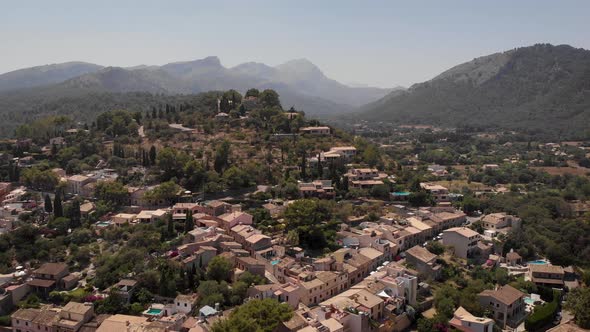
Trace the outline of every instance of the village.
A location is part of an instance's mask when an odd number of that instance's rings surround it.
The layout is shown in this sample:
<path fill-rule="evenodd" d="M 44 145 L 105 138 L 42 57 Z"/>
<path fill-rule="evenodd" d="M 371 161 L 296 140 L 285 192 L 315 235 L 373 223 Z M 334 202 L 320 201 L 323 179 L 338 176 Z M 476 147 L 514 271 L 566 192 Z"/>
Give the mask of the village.
<path fill-rule="evenodd" d="M 338 332 L 433 330 L 438 323 L 460 331 L 532 330 L 565 331 L 574 325 L 574 313 L 561 310 L 563 295 L 584 286 L 586 274 L 576 262 L 532 251 L 525 244 L 506 246 L 523 232 L 528 216 L 515 215 L 514 210 L 484 209 L 478 200 L 522 197 L 535 189 L 524 185 L 479 179 L 477 174 L 493 177 L 503 164 L 512 165 L 511 158 L 498 162 L 483 159 L 471 175 L 468 191 L 444 184 L 467 183 L 451 168 L 407 154 L 408 164 L 397 163 L 396 155 L 379 152 L 392 148 L 380 141 L 381 147 L 309 120 L 295 110 L 264 113 L 260 106 L 270 93 L 263 97 L 253 92 L 238 101 L 233 93 L 215 99 L 213 109 L 202 126 L 186 121 L 187 111 L 147 111 L 152 120 L 128 117 L 120 129 L 111 118 L 103 128 L 69 128 L 57 137 L 3 142 L 20 156 L 6 157 L 7 177 L 13 181 L 0 183 L 0 232 L 11 238 L 3 246 L 8 264 L 1 275 L 0 314 L 9 317 L 14 332 L 45 331 L 215 331 L 215 326 L 243 304 L 270 299 L 289 306 L 290 318 L 277 324 L 273 331 Z M 95 149 L 104 158 L 86 157 L 84 162 L 60 152 L 112 131 Z M 576 198 L 568 201 L 578 216 L 584 216 L 585 201 Z M 231 138 L 226 146 L 208 141 L 224 132 Z M 252 174 L 247 162 L 258 162 L 259 174 Z M 559 146 L 539 147 L 558 154 Z M 162 177 L 145 182 L 153 172 Z M 118 129 L 126 138 L 111 133 Z M 135 164 L 122 162 L 135 157 Z"/>

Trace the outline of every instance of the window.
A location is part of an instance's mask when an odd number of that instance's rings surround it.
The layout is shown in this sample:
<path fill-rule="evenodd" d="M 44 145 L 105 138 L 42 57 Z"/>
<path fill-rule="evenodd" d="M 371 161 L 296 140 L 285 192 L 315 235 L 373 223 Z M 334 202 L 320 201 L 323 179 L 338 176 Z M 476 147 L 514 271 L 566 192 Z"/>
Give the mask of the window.
<path fill-rule="evenodd" d="M 187 307 L 187 303 L 184 303 L 184 307 Z"/>

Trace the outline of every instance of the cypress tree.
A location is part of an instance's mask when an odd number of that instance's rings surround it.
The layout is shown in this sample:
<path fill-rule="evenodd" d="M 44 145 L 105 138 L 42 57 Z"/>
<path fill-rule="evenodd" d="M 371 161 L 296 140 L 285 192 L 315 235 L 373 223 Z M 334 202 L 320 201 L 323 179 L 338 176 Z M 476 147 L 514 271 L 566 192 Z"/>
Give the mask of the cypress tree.
<path fill-rule="evenodd" d="M 53 210 L 54 211 L 54 215 L 56 218 L 63 217 L 63 211 L 61 197 L 61 193 L 59 189 L 57 189 L 55 194 Z"/>
<path fill-rule="evenodd" d="M 49 195 L 47 194 L 46 193 L 45 198 L 44 208 L 47 213 L 49 213 L 53 212 L 53 207 L 51 199 Z"/>
<path fill-rule="evenodd" d="M 77 199 L 72 202 L 72 205 L 70 211 L 70 228 L 74 229 L 81 226 L 81 218 L 80 203 Z"/>
<path fill-rule="evenodd" d="M 189 210 L 187 210 L 185 224 L 185 228 L 184 230 L 185 234 L 194 229 L 194 222 L 192 216 L 192 212 L 189 208 Z"/>
<path fill-rule="evenodd" d="M 171 237 L 174 235 L 174 224 L 172 216 L 172 214 L 168 214 L 167 227 L 168 236 Z"/>

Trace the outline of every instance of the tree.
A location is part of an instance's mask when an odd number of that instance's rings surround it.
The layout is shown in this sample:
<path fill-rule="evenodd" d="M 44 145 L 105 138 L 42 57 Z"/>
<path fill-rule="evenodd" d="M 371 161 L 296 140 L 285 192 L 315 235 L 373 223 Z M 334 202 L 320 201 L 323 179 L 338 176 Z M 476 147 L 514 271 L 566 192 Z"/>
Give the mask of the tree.
<path fill-rule="evenodd" d="M 184 228 L 184 232 L 185 234 L 194 229 L 194 222 L 192 214 L 192 212 L 189 208 L 186 213 L 185 223 Z"/>
<path fill-rule="evenodd" d="M 170 212 L 167 216 L 167 232 L 169 237 L 172 237 L 174 234 L 174 222 L 173 217 L 171 213 Z"/>
<path fill-rule="evenodd" d="M 69 212 L 70 224 L 70 228 L 73 229 L 77 228 L 81 226 L 81 218 L 80 203 L 78 199 L 75 199 L 72 203 Z"/>
<path fill-rule="evenodd" d="M 264 107 L 268 108 L 272 108 L 276 107 L 280 108 L 281 106 L 278 93 L 275 91 L 271 89 L 267 89 L 260 93 L 260 94 L 258 98 L 258 102 Z"/>
<path fill-rule="evenodd" d="M 413 206 L 415 207 L 426 206 L 430 206 L 433 204 L 433 200 L 431 196 L 428 192 L 421 190 L 420 191 L 414 192 L 411 193 L 408 198 L 408 202 Z"/>
<path fill-rule="evenodd" d="M 149 151 L 149 156 L 150 164 L 155 166 L 157 157 L 156 153 L 156 149 L 155 146 L 152 145 Z"/>
<path fill-rule="evenodd" d="M 49 213 L 53 212 L 53 208 L 51 199 L 48 193 L 47 195 L 46 193 L 45 197 L 44 208 L 47 213 Z"/>
<path fill-rule="evenodd" d="M 254 299 L 240 306 L 230 314 L 228 318 L 216 321 L 212 327 L 212 332 L 271 332 L 275 330 L 280 323 L 289 320 L 293 315 L 292 310 L 287 303 L 280 303 L 273 299 L 266 299 L 262 300 Z"/>
<path fill-rule="evenodd" d="M 434 241 L 429 241 L 426 247 L 427 250 L 436 255 L 440 255 L 444 252 L 445 248 L 444 247 L 440 242 Z"/>
<path fill-rule="evenodd" d="M 125 311 L 125 302 L 121 295 L 120 295 L 118 291 L 113 288 L 110 292 L 108 297 L 102 300 L 97 301 L 96 310 L 96 314 L 114 314 L 121 313 Z"/>
<path fill-rule="evenodd" d="M 215 171 L 221 174 L 223 171 L 228 165 L 228 160 L 230 152 L 230 145 L 229 141 L 225 140 L 217 147 L 214 162 L 214 167 Z"/>
<path fill-rule="evenodd" d="M 367 147 L 364 151 L 362 157 L 363 155 L 363 160 L 371 167 L 375 167 L 380 161 L 380 154 L 378 150 L 374 145 L 371 144 L 367 146 Z"/>
<path fill-rule="evenodd" d="M 450 298 L 444 298 L 437 302 L 436 305 L 437 314 L 440 315 L 445 318 L 448 319 L 452 318 L 455 309 L 453 300 Z"/>
<path fill-rule="evenodd" d="M 231 262 L 227 259 L 221 256 L 215 256 L 209 263 L 207 267 L 206 274 L 207 279 L 211 280 L 222 281 L 228 281 L 231 277 L 231 273 L 233 268 Z"/>
<path fill-rule="evenodd" d="M 54 215 L 56 218 L 63 217 L 63 211 L 61 199 L 61 191 L 59 190 L 57 190 L 55 194 L 54 201 L 53 212 L 54 210 Z"/>
<path fill-rule="evenodd" d="M 95 190 L 95 194 L 97 199 L 107 202 L 113 206 L 116 207 L 124 205 L 128 201 L 129 193 L 127 189 L 121 182 L 117 181 L 102 181 L 97 183 Z"/>
<path fill-rule="evenodd" d="M 330 222 L 332 218 L 331 210 L 328 202 L 322 201 L 315 199 L 302 199 L 296 201 L 288 206 L 284 213 L 285 224 L 288 231 L 295 230 L 299 236 L 299 242 L 303 245 L 314 249 L 325 248 L 328 240 L 327 234 L 333 234 L 334 228 L 336 224 Z"/>
<path fill-rule="evenodd" d="M 245 97 L 259 97 L 260 93 L 260 91 L 258 89 L 252 88 L 246 91 Z"/>
<path fill-rule="evenodd" d="M 587 309 L 590 308 L 590 288 L 586 287 L 578 287 L 571 290 L 567 297 L 567 301 L 565 307 L 569 310 L 574 314 L 575 321 L 581 328 L 590 329 L 590 310 Z"/>
<path fill-rule="evenodd" d="M 144 194 L 144 199 L 152 202 L 152 204 L 159 204 L 160 201 L 162 201 L 170 203 L 175 200 L 176 197 L 180 188 L 177 184 L 172 181 L 162 183 L 158 186 L 149 191 Z"/>
<path fill-rule="evenodd" d="M 299 245 L 299 233 L 294 229 L 292 230 L 291 230 L 287 233 L 286 238 L 287 243 L 292 246 L 296 246 Z"/>

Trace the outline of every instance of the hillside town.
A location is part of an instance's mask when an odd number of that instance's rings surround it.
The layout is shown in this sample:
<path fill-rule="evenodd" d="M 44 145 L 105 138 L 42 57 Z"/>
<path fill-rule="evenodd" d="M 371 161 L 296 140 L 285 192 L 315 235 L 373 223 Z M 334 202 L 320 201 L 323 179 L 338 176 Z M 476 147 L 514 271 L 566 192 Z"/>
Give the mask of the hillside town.
<path fill-rule="evenodd" d="M 263 331 L 322 332 L 407 331 L 583 331 L 578 325 L 587 324 L 588 278 L 588 225 L 583 226 L 580 250 L 564 251 L 522 234 L 541 234 L 532 223 L 588 217 L 588 176 L 550 178 L 519 154 L 508 157 L 517 148 L 505 146 L 498 158 L 469 158 L 470 170 L 440 155 L 454 133 L 400 127 L 394 135 L 371 139 L 372 129 L 359 127 L 351 134 L 309 119 L 293 108 L 283 111 L 276 91 L 250 89 L 243 98 L 237 91 L 207 94 L 194 104 L 166 105 L 136 113 L 112 111 L 101 114 L 93 124 L 78 124 L 66 119 L 46 118 L 19 128 L 35 136 L 1 141 L 4 182 L 0 183 L 1 274 L 0 311 L 2 322 L 16 332 L 51 331 L 185 331 L 196 332 L 239 331 L 253 312 L 273 310 Z M 571 196 L 556 203 L 543 201 L 551 210 L 537 210 L 523 204 L 541 202 L 535 194 L 545 187 L 559 186 Z M 548 153 L 567 162 L 578 158 L 565 144 L 539 146 L 539 155 Z M 506 180 L 503 172 L 514 172 L 517 166 L 527 171 Z M 393 147 L 385 141 L 395 136 L 399 140 Z"/>

